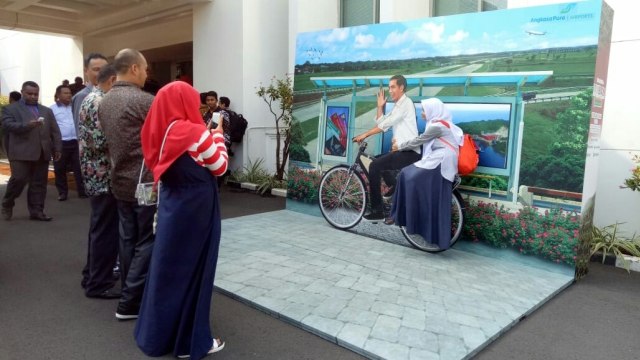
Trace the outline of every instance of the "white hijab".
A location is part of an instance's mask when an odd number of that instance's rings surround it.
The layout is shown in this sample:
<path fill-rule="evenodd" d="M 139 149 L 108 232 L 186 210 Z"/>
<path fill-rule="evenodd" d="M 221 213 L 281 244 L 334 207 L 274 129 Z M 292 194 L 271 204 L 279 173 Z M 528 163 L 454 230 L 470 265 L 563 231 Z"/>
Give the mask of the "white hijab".
<path fill-rule="evenodd" d="M 439 120 L 448 121 L 449 127 L 456 142 L 460 147 L 463 143 L 463 131 L 457 126 L 453 124 L 451 113 L 442 101 L 436 98 L 430 98 L 421 101 L 422 108 L 426 116 L 426 127 L 430 126 L 434 122 Z"/>
<path fill-rule="evenodd" d="M 421 101 L 422 107 L 424 111 L 427 123 L 425 131 L 431 126 L 435 125 L 437 121 L 446 121 L 450 131 L 446 131 L 439 139 L 445 141 L 453 146 L 463 144 L 463 133 L 461 129 L 452 123 L 452 115 L 442 102 L 434 97 Z M 438 139 L 432 139 L 423 145 L 423 150 L 422 159 L 414 164 L 415 166 L 426 169 L 434 169 L 441 164 L 440 170 L 442 177 L 453 182 L 458 171 L 457 164 L 457 151 L 451 151 L 454 149 L 441 149 L 437 156 L 433 156 L 434 151 L 433 146 L 434 142 Z"/>

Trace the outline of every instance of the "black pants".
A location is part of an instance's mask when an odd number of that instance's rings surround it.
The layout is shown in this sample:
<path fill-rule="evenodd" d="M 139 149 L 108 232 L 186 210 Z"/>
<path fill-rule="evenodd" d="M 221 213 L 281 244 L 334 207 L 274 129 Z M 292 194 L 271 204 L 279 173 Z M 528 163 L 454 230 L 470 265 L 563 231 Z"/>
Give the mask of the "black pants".
<path fill-rule="evenodd" d="M 69 169 L 73 172 L 79 196 L 85 196 L 85 191 L 80 168 L 79 155 L 79 149 L 77 140 L 62 141 L 63 146 L 60 160 L 54 162 L 55 184 L 59 195 L 67 197 L 68 193 L 67 174 Z"/>
<path fill-rule="evenodd" d="M 409 150 L 410 151 L 399 151 L 388 153 L 374 159 L 369 168 L 370 197 L 371 203 L 371 212 L 382 212 L 381 179 L 385 171 L 395 170 L 399 170 L 420 160 L 421 155 L 413 151 Z M 385 175 L 385 182 L 389 185 L 395 184 L 394 180 Z"/>
<path fill-rule="evenodd" d="M 120 239 L 119 250 L 122 285 L 122 296 L 120 300 L 120 306 L 132 309 L 138 309 L 140 305 L 150 262 L 154 239 L 153 228 L 153 218 L 156 210 L 156 206 L 141 206 L 134 202 L 117 200 Z"/>
<path fill-rule="evenodd" d="M 118 256 L 119 240 L 119 222 L 117 201 L 112 194 L 104 194 L 90 197 L 91 210 L 87 252 L 87 262 L 82 273 L 83 276 L 82 285 L 87 296 L 95 296 L 113 287 L 115 282 L 113 275 L 113 270 Z"/>
<path fill-rule="evenodd" d="M 15 199 L 19 197 L 24 189 L 25 185 L 29 184 L 27 195 L 27 204 L 30 215 L 35 215 L 43 213 L 45 198 L 46 198 L 48 169 L 48 162 L 42 157 L 37 161 L 24 161 L 10 160 L 11 175 L 7 185 L 5 194 L 2 200 L 2 207 L 9 208 L 13 208 L 15 204 Z"/>

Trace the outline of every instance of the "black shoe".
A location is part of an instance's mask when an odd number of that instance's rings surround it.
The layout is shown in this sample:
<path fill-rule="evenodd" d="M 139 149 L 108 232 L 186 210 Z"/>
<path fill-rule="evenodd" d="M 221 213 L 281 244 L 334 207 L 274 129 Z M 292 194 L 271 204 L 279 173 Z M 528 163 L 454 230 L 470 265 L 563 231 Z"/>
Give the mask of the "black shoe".
<path fill-rule="evenodd" d="M 363 216 L 364 219 L 371 221 L 377 221 L 384 220 L 384 214 L 381 212 L 383 211 L 367 211 Z"/>
<path fill-rule="evenodd" d="M 11 220 L 12 216 L 12 207 L 2 207 L 1 213 L 4 220 Z"/>
<path fill-rule="evenodd" d="M 127 320 L 131 320 L 136 319 L 138 318 L 139 308 L 132 309 L 131 307 L 125 306 L 121 303 L 119 303 L 115 316 L 117 319 L 122 321 Z"/>
<path fill-rule="evenodd" d="M 67 199 L 67 195 L 63 194 L 60 194 L 57 199 L 59 201 L 66 201 Z"/>
<path fill-rule="evenodd" d="M 51 221 L 52 219 L 52 217 L 48 216 L 43 213 L 38 213 L 40 214 L 34 214 L 30 215 L 30 219 L 32 220 L 43 221 Z"/>
<path fill-rule="evenodd" d="M 109 299 L 117 299 L 121 297 L 121 292 L 116 289 L 112 288 L 104 291 L 96 295 L 91 295 L 87 294 L 86 296 L 90 298 Z"/>

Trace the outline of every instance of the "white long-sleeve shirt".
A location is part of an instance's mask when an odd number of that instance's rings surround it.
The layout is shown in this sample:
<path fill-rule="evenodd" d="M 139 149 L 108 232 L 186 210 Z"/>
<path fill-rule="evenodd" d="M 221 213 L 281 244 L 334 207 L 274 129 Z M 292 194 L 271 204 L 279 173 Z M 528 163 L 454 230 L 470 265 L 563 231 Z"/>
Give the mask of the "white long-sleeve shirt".
<path fill-rule="evenodd" d="M 412 101 L 404 94 L 396 103 L 392 110 L 388 113 L 376 119 L 376 123 L 379 129 L 385 132 L 391 127 L 393 130 L 393 136 L 398 144 L 410 141 L 418 136 L 415 107 Z M 412 150 L 420 154 L 419 146 L 414 147 L 408 147 L 403 150 Z"/>

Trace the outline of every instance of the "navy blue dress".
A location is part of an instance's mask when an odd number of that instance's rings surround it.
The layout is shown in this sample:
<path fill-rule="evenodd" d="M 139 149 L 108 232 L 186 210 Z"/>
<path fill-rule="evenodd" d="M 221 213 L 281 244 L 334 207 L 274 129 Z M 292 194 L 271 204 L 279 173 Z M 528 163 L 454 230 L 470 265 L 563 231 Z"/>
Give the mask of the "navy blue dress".
<path fill-rule="evenodd" d="M 408 234 L 419 234 L 431 244 L 436 244 L 442 249 L 449 249 L 451 237 L 451 217 L 452 183 L 441 175 L 440 164 L 434 169 L 423 169 L 412 164 L 402 169 L 399 175 L 393 199 L 392 210 L 392 216 L 396 225 L 405 226 Z"/>
<path fill-rule="evenodd" d="M 156 237 L 148 277 L 134 334 L 137 344 L 144 353 L 150 356 L 161 356 L 171 352 L 174 356 L 191 354 L 191 359 L 202 359 L 212 347 L 212 338 L 209 315 L 220 240 L 221 226 L 216 178 L 206 169 L 198 164 L 185 153 L 175 161 L 163 175 L 160 191 Z"/>

